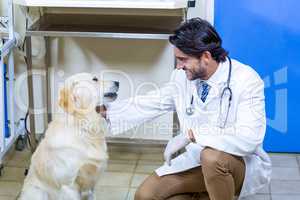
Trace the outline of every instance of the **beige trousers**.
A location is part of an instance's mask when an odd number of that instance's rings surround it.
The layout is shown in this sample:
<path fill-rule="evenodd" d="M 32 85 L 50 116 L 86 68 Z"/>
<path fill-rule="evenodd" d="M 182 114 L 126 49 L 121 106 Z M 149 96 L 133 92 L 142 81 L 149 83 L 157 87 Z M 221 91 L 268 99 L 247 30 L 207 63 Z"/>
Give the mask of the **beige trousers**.
<path fill-rule="evenodd" d="M 234 196 L 239 194 L 244 181 L 245 171 L 245 164 L 242 158 L 220 151 L 210 148 L 205 148 L 201 153 L 201 166 L 182 172 L 160 177 L 154 173 L 151 175 L 140 185 L 135 194 L 135 200 L 233 200 Z"/>

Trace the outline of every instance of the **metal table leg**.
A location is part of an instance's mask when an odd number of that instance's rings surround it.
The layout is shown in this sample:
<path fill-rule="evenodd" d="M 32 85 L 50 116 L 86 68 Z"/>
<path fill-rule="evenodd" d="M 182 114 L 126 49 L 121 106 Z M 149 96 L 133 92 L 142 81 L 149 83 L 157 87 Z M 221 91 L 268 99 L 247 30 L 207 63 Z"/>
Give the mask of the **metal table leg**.
<path fill-rule="evenodd" d="M 15 109 L 14 86 L 14 76 L 15 78 L 14 70 L 15 64 L 14 66 L 14 61 L 13 50 L 11 50 L 8 56 L 8 71 L 9 77 L 8 75 L 9 81 L 9 88 L 8 92 L 9 102 L 9 110 L 10 130 L 11 136 L 14 140 L 17 137 L 15 131 Z"/>
<path fill-rule="evenodd" d="M 0 130 L 0 153 L 1 155 L 4 150 L 5 144 L 5 125 L 4 121 L 5 117 L 4 116 L 4 112 L 1 112 L 0 115 Z M 3 84 L 5 80 L 4 79 L 4 75 L 3 77 L 4 72 L 3 67 L 4 69 L 4 60 L 3 62 L 4 57 L 2 56 L 2 52 L 0 52 L 0 99 L 4 99 L 5 98 L 4 93 L 4 84 Z M 0 101 L 0 109 L 3 110 L 4 110 L 4 101 Z M 1 163 L 3 161 L 1 160 L 0 160 Z"/>
<path fill-rule="evenodd" d="M 51 72 L 50 68 L 51 62 L 51 49 L 50 37 L 45 37 L 45 44 L 46 50 L 45 61 L 46 79 L 46 107 L 45 124 L 45 129 L 47 129 L 48 125 L 52 120 L 51 99 Z"/>
<path fill-rule="evenodd" d="M 26 56 L 27 70 L 28 76 L 27 74 L 28 91 L 29 109 L 28 107 L 29 112 L 30 126 L 30 137 L 32 148 L 31 150 L 34 151 L 37 145 L 36 139 L 35 124 L 34 106 L 33 87 L 32 65 L 32 64 L 31 37 L 32 36 L 26 36 Z"/>

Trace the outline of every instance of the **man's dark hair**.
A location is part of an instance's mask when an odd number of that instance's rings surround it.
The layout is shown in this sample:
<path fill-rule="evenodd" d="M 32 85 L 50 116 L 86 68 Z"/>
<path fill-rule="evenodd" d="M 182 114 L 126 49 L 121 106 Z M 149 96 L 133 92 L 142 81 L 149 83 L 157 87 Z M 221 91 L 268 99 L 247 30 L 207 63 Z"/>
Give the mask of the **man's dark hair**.
<path fill-rule="evenodd" d="M 200 18 L 192 18 L 181 24 L 174 32 L 174 34 L 169 37 L 169 41 L 180 50 L 184 53 L 191 56 L 198 57 L 202 55 L 204 51 L 209 51 L 214 59 L 219 63 L 225 61 L 228 53 L 222 46 L 222 40 L 219 35 L 216 31 L 214 27 L 207 21 Z"/>

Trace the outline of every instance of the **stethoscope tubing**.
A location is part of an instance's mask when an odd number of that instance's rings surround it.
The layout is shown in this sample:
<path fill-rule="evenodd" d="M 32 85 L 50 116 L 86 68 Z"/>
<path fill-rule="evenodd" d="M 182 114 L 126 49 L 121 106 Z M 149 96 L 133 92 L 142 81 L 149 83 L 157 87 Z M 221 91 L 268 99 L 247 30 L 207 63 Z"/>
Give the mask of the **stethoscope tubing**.
<path fill-rule="evenodd" d="M 231 76 L 232 72 L 232 65 L 231 58 L 229 57 L 227 57 L 229 61 L 229 68 L 228 77 L 226 82 L 226 86 L 222 91 L 220 99 L 220 112 L 221 112 L 222 105 L 222 101 L 225 94 L 227 90 L 229 94 L 228 104 L 227 108 L 228 107 L 225 118 L 224 122 L 221 126 L 221 128 L 224 128 L 227 122 L 228 117 L 229 113 L 229 110 L 231 106 L 232 96 L 232 91 L 230 87 Z M 194 100 L 194 95 L 192 94 L 190 102 L 190 106 L 186 108 L 186 114 L 189 115 L 193 115 L 195 109 L 193 108 Z M 219 117 L 221 114 L 221 113 L 219 113 Z"/>

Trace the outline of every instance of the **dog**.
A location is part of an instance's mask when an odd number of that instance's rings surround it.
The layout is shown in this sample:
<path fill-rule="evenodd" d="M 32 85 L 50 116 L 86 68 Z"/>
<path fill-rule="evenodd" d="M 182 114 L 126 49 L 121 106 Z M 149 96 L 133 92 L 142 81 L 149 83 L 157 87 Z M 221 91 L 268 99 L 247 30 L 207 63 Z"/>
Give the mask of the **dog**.
<path fill-rule="evenodd" d="M 103 104 L 105 97 L 115 97 L 119 87 L 118 82 L 112 81 L 101 81 L 96 77 L 88 73 L 81 73 L 72 76 L 66 80 L 62 89 L 60 90 L 58 104 L 62 111 L 49 125 L 44 138 L 38 146 L 31 159 L 31 163 L 28 174 L 25 179 L 19 200 L 83 200 L 81 199 L 95 200 L 95 195 L 93 191 L 101 173 L 105 170 L 108 158 L 105 137 L 108 130 L 106 120 L 97 112 L 99 105 Z"/>

